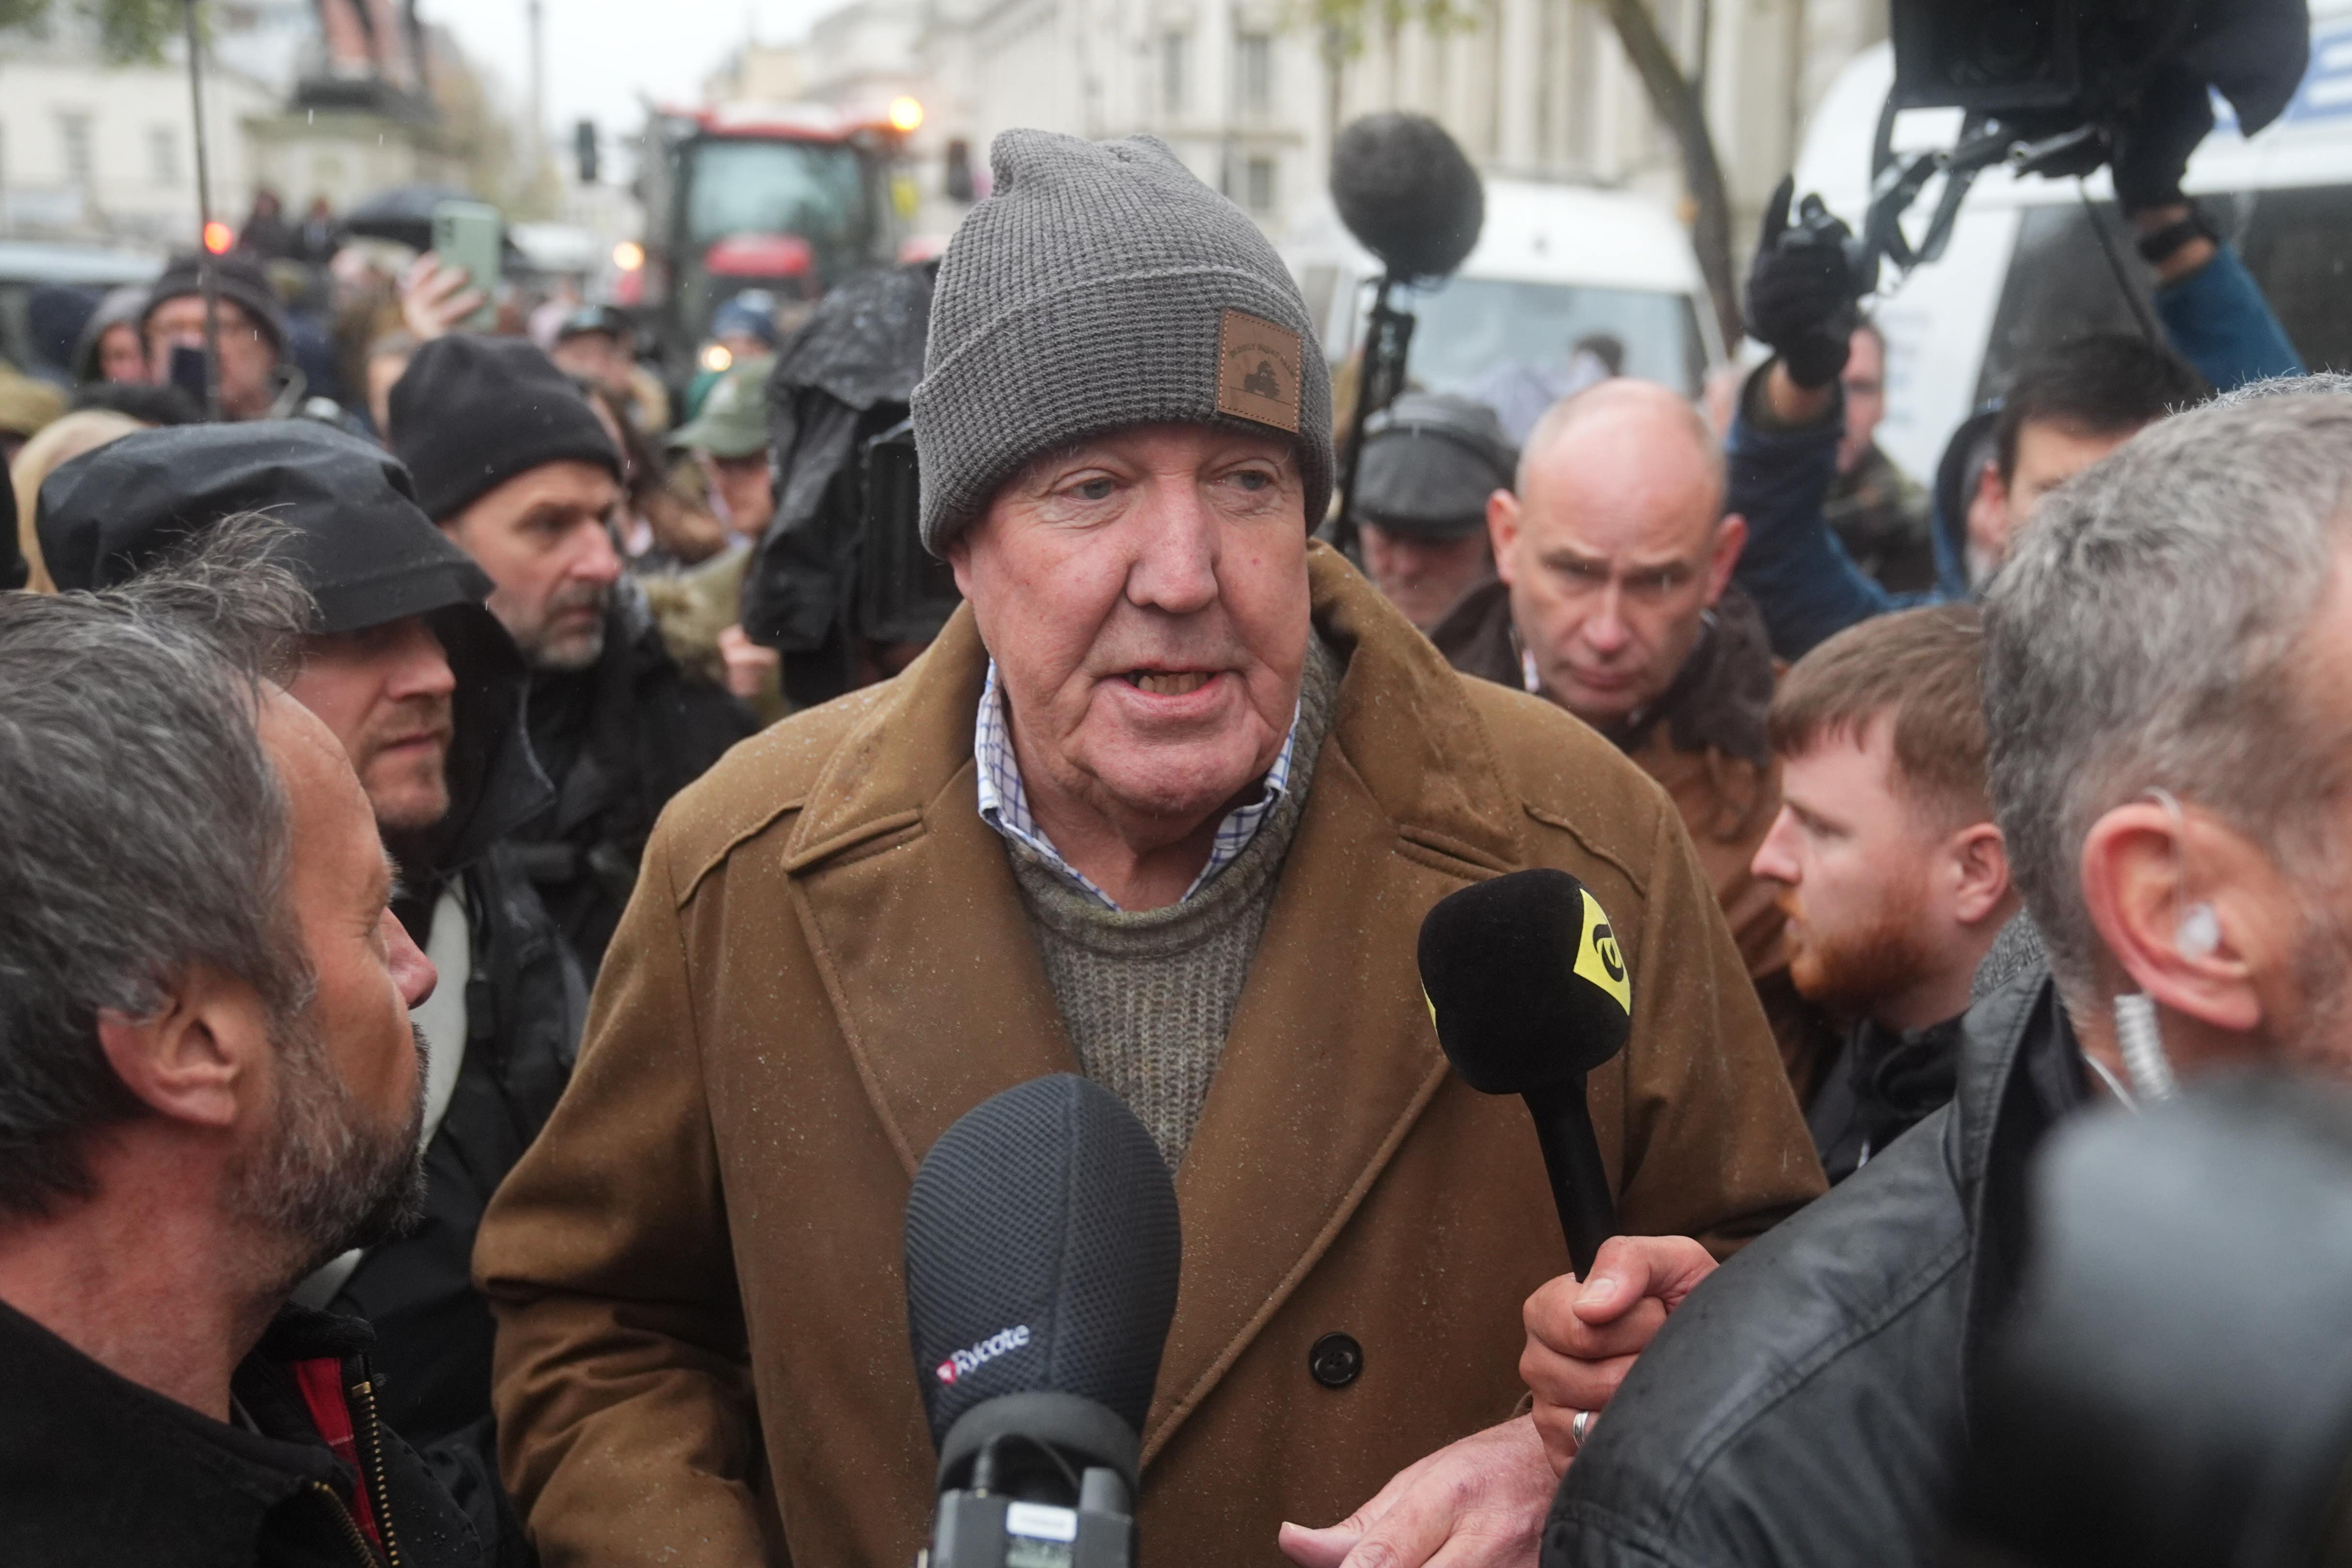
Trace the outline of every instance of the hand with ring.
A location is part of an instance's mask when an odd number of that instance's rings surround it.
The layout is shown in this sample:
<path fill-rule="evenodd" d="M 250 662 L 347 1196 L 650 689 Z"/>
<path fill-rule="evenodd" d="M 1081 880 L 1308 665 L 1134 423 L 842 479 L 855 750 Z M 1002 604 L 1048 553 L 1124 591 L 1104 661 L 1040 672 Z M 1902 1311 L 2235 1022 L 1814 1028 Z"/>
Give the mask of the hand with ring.
<path fill-rule="evenodd" d="M 1552 1280 L 1529 1298 L 1522 1313 L 1528 1336 L 1519 1366 L 1521 1378 L 1535 1395 L 1531 1415 L 1554 1472 L 1562 1474 L 1638 1356 L 1688 1293 L 1716 1268 L 1715 1260 L 1696 1240 L 1675 1237 L 1616 1237 L 1602 1245 L 1588 1281 L 1570 1275 Z"/>

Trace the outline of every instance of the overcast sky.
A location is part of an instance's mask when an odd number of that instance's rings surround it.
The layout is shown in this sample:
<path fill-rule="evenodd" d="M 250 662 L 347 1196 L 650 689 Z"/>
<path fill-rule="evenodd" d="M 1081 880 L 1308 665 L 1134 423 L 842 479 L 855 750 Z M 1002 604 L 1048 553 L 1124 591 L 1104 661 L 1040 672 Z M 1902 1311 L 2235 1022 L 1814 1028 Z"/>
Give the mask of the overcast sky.
<path fill-rule="evenodd" d="M 694 100 L 703 77 L 749 35 L 767 43 L 797 41 L 810 23 L 841 0 L 542 0 L 550 130 L 560 138 L 578 118 L 594 118 L 610 132 L 637 124 L 640 94 L 668 101 Z M 529 84 L 527 0 L 421 0 L 418 10 L 425 20 L 448 26 L 478 66 L 494 75 L 520 116 Z"/>

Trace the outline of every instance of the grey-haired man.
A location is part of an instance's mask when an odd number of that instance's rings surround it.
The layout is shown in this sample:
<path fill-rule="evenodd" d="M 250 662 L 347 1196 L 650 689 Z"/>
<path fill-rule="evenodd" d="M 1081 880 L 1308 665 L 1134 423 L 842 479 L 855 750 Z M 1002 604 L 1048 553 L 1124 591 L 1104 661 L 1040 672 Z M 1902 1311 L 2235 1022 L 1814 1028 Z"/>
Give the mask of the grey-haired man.
<path fill-rule="evenodd" d="M 331 1256 L 396 1230 L 420 1199 L 424 1052 L 409 1012 L 433 992 L 436 973 L 389 910 L 394 877 L 365 794 L 333 732 L 271 680 L 312 608 L 292 579 L 264 564 L 250 518 L 194 563 L 127 592 L 56 596 L 0 593 L 0 687 L 11 694 L 0 737 L 0 1364 L 6 1365 L 8 1414 L 0 1428 L 0 1562 L 329 1564 L 386 1560 L 437 1568 L 477 1568 L 525 1552 L 518 1535 L 486 1539 L 381 1418 L 364 1324 L 288 1305 L 295 1283 Z"/>

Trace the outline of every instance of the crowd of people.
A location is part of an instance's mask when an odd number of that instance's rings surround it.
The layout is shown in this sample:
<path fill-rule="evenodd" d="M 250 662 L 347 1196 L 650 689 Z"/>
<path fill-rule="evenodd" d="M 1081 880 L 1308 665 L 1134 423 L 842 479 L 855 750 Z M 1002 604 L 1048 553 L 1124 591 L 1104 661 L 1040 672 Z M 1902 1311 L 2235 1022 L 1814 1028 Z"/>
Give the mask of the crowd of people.
<path fill-rule="evenodd" d="M 11 455 L 20 561 L 0 606 L 0 1558 L 31 1563 L 905 1563 L 927 1541 L 937 1478 L 905 1334 L 900 1219 L 915 1165 L 961 1112 L 1004 1087 L 1075 1069 L 1133 1111 L 1177 1181 L 1183 1279 L 1142 1442 L 1141 1539 L 1154 1560 L 1362 1568 L 2032 1562 L 2064 1460 L 2020 1468 L 1981 1443 L 2021 1424 L 2010 1324 L 2052 1321 L 2051 1158 L 2113 1119 L 2236 1068 L 2327 1079 L 2352 1061 L 2344 770 L 2352 382 L 2305 371 L 2244 266 L 2165 177 L 2132 183 L 2167 342 L 2088 334 L 2046 344 L 1921 485 L 1874 445 L 1886 354 L 1834 236 L 1769 215 L 1748 284 L 1760 360 L 1703 405 L 1582 351 L 1569 395 L 1524 411 L 1415 388 L 1367 422 L 1354 495 L 1339 498 L 1328 367 L 1297 283 L 1255 225 L 1149 137 L 1100 143 L 1020 130 L 941 260 L 847 284 L 786 338 L 766 301 L 720 310 L 706 374 L 666 386 L 612 305 L 492 301 L 429 254 L 404 270 L 347 354 L 359 409 L 313 391 L 263 258 L 333 261 L 335 224 L 257 213 L 239 252 L 184 261 L 89 317 L 83 395 Z M 1571 873 L 1604 908 L 1631 978 L 1631 1037 L 1585 1088 L 1622 1233 L 1574 1273 L 1526 1114 L 1450 1073 L 1412 963 L 1421 919 L 1449 891 L 1537 867 Z M 2255 1475 L 2287 1554 L 2342 1543 L 2345 1451 L 2315 1448 Z M 874 458 L 909 421 L 918 477 L 902 525 L 961 604 L 922 621 Z M 2345 1181 L 2345 1118 L 2310 1132 L 2313 1087 L 2284 1097 Z"/>

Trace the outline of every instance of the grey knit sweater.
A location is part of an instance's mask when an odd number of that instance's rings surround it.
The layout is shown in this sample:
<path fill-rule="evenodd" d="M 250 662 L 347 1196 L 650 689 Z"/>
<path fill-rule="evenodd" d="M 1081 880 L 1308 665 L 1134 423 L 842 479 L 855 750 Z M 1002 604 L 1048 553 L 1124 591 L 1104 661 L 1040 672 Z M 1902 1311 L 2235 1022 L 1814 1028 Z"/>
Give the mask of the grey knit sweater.
<path fill-rule="evenodd" d="M 1045 973 L 1085 1075 L 1117 1093 L 1150 1131 L 1171 1170 L 1179 1164 L 1194 1131 L 1274 899 L 1282 865 L 1304 811 L 1321 744 L 1328 733 L 1342 670 L 1338 658 L 1311 637 L 1287 790 L 1240 855 L 1184 901 L 1149 912 L 1114 910 L 1009 839 L 1015 876 L 1043 955 Z"/>

